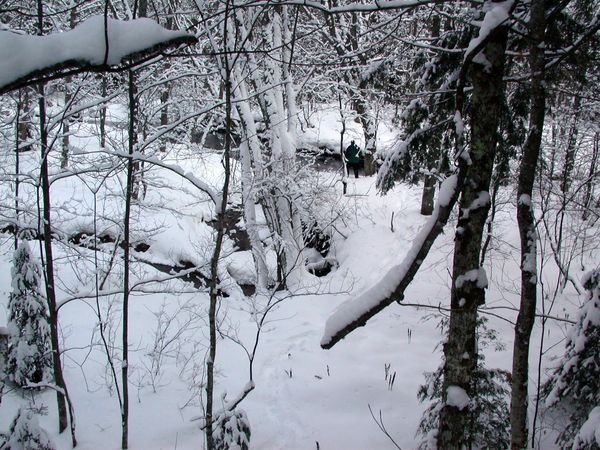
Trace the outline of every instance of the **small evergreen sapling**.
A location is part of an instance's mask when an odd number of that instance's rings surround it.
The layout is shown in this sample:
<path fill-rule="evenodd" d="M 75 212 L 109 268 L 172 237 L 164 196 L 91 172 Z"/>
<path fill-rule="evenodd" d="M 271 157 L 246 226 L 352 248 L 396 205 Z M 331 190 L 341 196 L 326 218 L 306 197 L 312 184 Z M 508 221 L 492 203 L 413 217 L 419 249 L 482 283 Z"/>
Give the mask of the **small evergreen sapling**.
<path fill-rule="evenodd" d="M 557 441 L 561 448 L 571 448 L 579 450 L 600 449 L 600 268 L 586 274 L 582 284 L 591 294 L 580 310 L 577 322 L 567 340 L 565 354 L 551 377 L 546 383 L 543 390 L 547 406 L 552 410 L 562 411 L 568 415 L 568 423 L 558 436 Z"/>
<path fill-rule="evenodd" d="M 233 411 L 225 411 L 220 413 L 216 419 L 213 430 L 213 437 L 215 445 L 215 450 L 248 450 L 251 435 L 249 422 L 246 413 L 242 410 L 237 409 Z"/>
<path fill-rule="evenodd" d="M 2 450 L 54 450 L 55 447 L 44 430 L 40 426 L 36 415 L 31 411 L 20 408 L 10 427 L 6 440 L 0 448 Z"/>
<path fill-rule="evenodd" d="M 14 254 L 12 273 L 12 291 L 9 296 L 8 313 L 8 328 L 10 336 L 6 352 L 6 370 L 9 381 L 23 387 L 33 383 L 38 383 L 50 380 L 52 364 L 48 317 L 44 299 L 39 290 L 40 274 L 40 269 L 31 256 L 27 242 L 22 242 Z"/>
<path fill-rule="evenodd" d="M 480 351 L 478 358 L 472 390 L 475 394 L 470 400 L 468 407 L 471 413 L 471 427 L 465 431 L 472 448 L 508 448 L 510 444 L 509 423 L 509 377 L 507 372 L 499 369 L 490 369 L 484 366 L 485 358 Z M 418 447 L 423 450 L 436 448 L 436 438 L 439 421 L 439 415 L 442 408 L 443 364 L 434 372 L 425 373 L 426 384 L 420 386 L 417 396 L 421 402 L 431 401 L 430 405 L 423 414 L 416 433 L 424 438 Z M 504 347 L 499 341 L 494 331 L 486 328 L 485 324 L 488 319 L 478 318 L 478 342 L 481 350 L 493 344 L 498 351 Z M 443 329 L 447 320 L 441 324 Z"/>

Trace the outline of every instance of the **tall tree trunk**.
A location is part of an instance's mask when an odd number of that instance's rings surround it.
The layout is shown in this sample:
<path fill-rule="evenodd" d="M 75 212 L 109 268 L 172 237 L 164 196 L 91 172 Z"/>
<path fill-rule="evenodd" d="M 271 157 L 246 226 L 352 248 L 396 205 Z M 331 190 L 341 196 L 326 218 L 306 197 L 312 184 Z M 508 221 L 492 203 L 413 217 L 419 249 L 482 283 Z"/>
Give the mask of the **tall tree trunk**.
<path fill-rule="evenodd" d="M 421 214 L 427 216 L 431 215 L 433 213 L 435 192 L 436 188 L 436 178 L 430 174 L 426 174 L 424 178 L 424 183 L 421 204 Z M 429 25 L 430 35 L 433 40 L 439 38 L 440 32 L 440 17 L 436 14 L 434 14 Z M 435 145 L 439 147 L 440 161 L 443 156 L 441 146 L 441 142 L 437 140 L 432 140 L 429 145 Z M 433 169 L 431 166 L 429 169 Z"/>
<path fill-rule="evenodd" d="M 39 90 L 40 143 L 41 147 L 41 170 L 40 175 L 41 181 L 43 216 L 43 239 L 45 258 L 45 274 L 46 294 L 49 312 L 55 384 L 60 388 L 56 391 L 59 423 L 59 432 L 63 432 L 68 426 L 66 401 L 64 393 L 59 390 L 65 388 L 60 355 L 57 307 L 56 303 L 52 237 L 50 188 L 48 162 L 48 136 L 45 122 L 46 118 L 44 91 L 43 85 L 40 85 Z"/>
<path fill-rule="evenodd" d="M 573 100 L 572 115 L 572 121 L 567 138 L 564 164 L 561 182 L 561 190 L 563 194 L 563 199 L 566 203 L 572 179 L 572 173 L 574 169 L 577 146 L 578 126 L 581 109 L 581 95 L 577 91 Z M 563 202 L 563 207 L 566 205 Z"/>
<path fill-rule="evenodd" d="M 70 125 L 69 118 L 64 118 L 62 122 L 62 143 L 61 160 L 60 165 L 63 169 L 68 167 L 69 152 L 70 140 Z M 64 97 L 64 108 L 68 108 L 67 107 L 71 101 L 72 97 L 70 90 L 71 77 L 66 77 L 64 81 L 65 90 Z"/>
<path fill-rule="evenodd" d="M 242 191 L 242 200 L 244 211 L 244 218 L 252 249 L 252 253 L 256 269 L 257 279 L 256 286 L 260 289 L 266 288 L 270 283 L 266 257 L 259 233 L 259 229 L 256 219 L 256 195 L 254 185 L 256 181 L 262 179 L 262 174 L 260 156 L 260 142 L 248 98 L 246 83 L 243 79 L 239 69 L 235 69 L 231 75 L 235 74 L 231 85 L 237 86 L 232 94 L 240 119 L 242 134 L 242 141 L 240 147 L 241 177 Z M 256 175 L 253 174 L 252 160 L 255 166 Z"/>
<path fill-rule="evenodd" d="M 472 64 L 470 72 L 473 89 L 471 101 L 471 127 L 470 164 L 468 168 L 460 199 L 460 212 L 455 239 L 450 321 L 447 341 L 444 345 L 444 357 L 443 407 L 441 411 L 437 443 L 439 449 L 471 448 L 473 411 L 470 404 L 465 404 L 464 400 L 470 400 L 475 396 L 473 378 L 478 356 L 476 344 L 477 308 L 485 302 L 486 276 L 479 264 L 483 232 L 490 205 L 489 190 L 497 141 L 497 131 L 504 91 L 502 79 L 504 66 L 507 31 L 506 27 L 500 27 L 491 31 L 484 49 L 485 57 L 489 63 L 488 67 L 478 64 Z"/>
<path fill-rule="evenodd" d="M 14 237 L 14 249 L 16 250 L 18 246 L 19 235 L 20 205 L 19 201 L 20 193 L 20 148 L 19 150 L 20 142 L 20 135 L 19 131 L 21 110 L 22 106 L 22 92 L 20 89 L 16 107 L 16 116 L 15 121 L 16 125 L 15 134 L 15 178 L 14 201 L 15 212 Z"/>
<path fill-rule="evenodd" d="M 100 146 L 103 150 L 106 146 L 106 130 L 107 108 L 106 103 L 103 102 L 99 110 L 99 120 Z M 101 74 L 101 94 L 104 99 L 107 95 L 107 78 L 105 74 Z"/>
<path fill-rule="evenodd" d="M 596 132 L 593 139 L 592 155 L 590 163 L 590 167 L 588 173 L 588 177 L 585 184 L 585 189 L 583 207 L 582 219 L 587 220 L 589 213 L 589 209 L 592 203 L 592 195 L 594 191 L 594 185 L 593 181 L 599 155 L 600 134 Z"/>
<path fill-rule="evenodd" d="M 21 143 L 25 143 L 29 141 L 32 137 L 31 128 L 31 99 L 30 95 L 29 88 L 24 88 L 19 91 L 19 95 L 21 108 L 21 112 L 19 120 L 17 122 L 17 127 L 18 141 Z"/>
<path fill-rule="evenodd" d="M 521 245 L 521 296 L 519 312 L 515 327 L 512 372 L 511 409 L 511 450 L 527 448 L 528 425 L 527 420 L 528 400 L 529 354 L 530 336 L 535 319 L 537 279 L 537 252 L 536 247 L 537 237 L 532 199 L 533 188 L 540 151 L 541 141 L 545 118 L 545 101 L 546 95 L 544 87 L 545 63 L 543 45 L 546 25 L 544 0 L 539 0 L 531 4 L 529 28 L 530 55 L 529 60 L 531 76 L 531 98 L 528 135 L 523 150 L 519 172 L 517 199 L 517 216 Z"/>
<path fill-rule="evenodd" d="M 70 140 L 70 122 L 68 118 L 64 118 L 62 124 L 62 134 L 63 132 L 62 141 L 61 166 L 63 169 L 68 167 Z M 72 100 L 71 85 L 72 77 L 66 77 L 64 80 L 65 93 L 64 91 L 64 109 L 68 108 Z M 72 30 L 75 26 L 77 9 L 73 7 L 70 13 L 70 27 Z"/>
<path fill-rule="evenodd" d="M 44 270 L 46 290 L 46 295 L 49 313 L 49 323 L 50 327 L 54 380 L 57 387 L 56 391 L 59 426 L 60 434 L 68 427 L 67 406 L 67 391 L 62 369 L 58 327 L 58 313 L 56 301 L 52 235 L 50 186 L 48 162 L 49 151 L 48 140 L 48 131 L 46 125 L 46 103 L 44 85 L 40 84 L 38 88 L 38 98 L 41 160 L 40 177 L 42 194 L 43 222 L 43 242 L 45 258 Z M 37 0 L 38 35 L 42 36 L 44 19 L 43 6 L 42 0 Z M 73 420 L 71 421 L 72 446 L 76 446 Z"/>
<path fill-rule="evenodd" d="M 132 158 L 137 142 L 137 134 L 136 129 L 137 117 L 135 75 L 131 69 L 128 73 L 128 91 L 129 113 L 128 136 L 128 153 L 130 156 L 127 161 L 126 188 L 123 243 L 124 253 L 123 295 L 122 316 L 122 363 L 121 368 L 122 402 L 121 414 L 122 426 L 122 438 L 121 443 L 122 449 L 128 449 L 129 413 L 128 374 L 128 326 L 130 285 L 130 221 L 131 205 L 134 198 L 135 200 L 135 169 L 136 165 Z"/>
<path fill-rule="evenodd" d="M 209 285 L 209 352 L 206 364 L 206 398 L 205 421 L 205 437 L 207 450 L 215 450 L 215 444 L 213 436 L 214 408 L 213 402 L 214 394 L 214 369 L 217 347 L 217 319 L 218 303 L 220 299 L 217 283 L 218 277 L 218 267 L 226 226 L 226 216 L 230 179 L 230 158 L 232 142 L 232 89 L 231 76 L 232 68 L 226 51 L 222 59 L 224 79 L 225 109 L 225 144 L 223 157 L 224 171 L 224 178 L 220 205 L 214 205 L 217 210 L 217 232 L 214 251 L 211 260 L 211 273 Z M 225 49 L 229 51 L 229 35 L 231 31 L 229 28 L 230 0 L 226 0 L 225 17 L 223 28 L 223 40 Z"/>
<path fill-rule="evenodd" d="M 170 90 L 168 84 L 161 87 L 162 90 L 160 94 L 160 102 L 161 106 L 160 111 L 160 126 L 164 127 L 168 125 L 169 108 Z M 163 153 L 166 152 L 166 138 L 161 138 L 159 146 L 159 151 Z"/>

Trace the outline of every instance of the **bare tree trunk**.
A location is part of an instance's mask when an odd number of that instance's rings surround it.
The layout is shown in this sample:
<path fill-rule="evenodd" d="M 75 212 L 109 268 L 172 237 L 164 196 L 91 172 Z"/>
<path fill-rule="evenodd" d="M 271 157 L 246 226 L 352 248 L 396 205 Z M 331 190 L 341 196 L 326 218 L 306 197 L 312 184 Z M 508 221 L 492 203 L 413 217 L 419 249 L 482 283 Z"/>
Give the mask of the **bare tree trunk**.
<path fill-rule="evenodd" d="M 30 95 L 29 88 L 26 88 L 19 91 L 20 102 L 21 106 L 21 112 L 19 120 L 17 122 L 17 127 L 18 141 L 22 143 L 29 141 L 32 137 L 31 128 L 31 100 Z"/>
<path fill-rule="evenodd" d="M 68 118 L 62 120 L 62 135 L 61 169 L 67 168 L 69 159 L 70 134 L 70 122 Z M 68 107 L 72 100 L 71 85 L 72 77 L 66 77 L 64 80 L 64 86 L 65 90 L 64 95 L 64 105 L 65 111 Z M 72 7 L 70 14 L 70 28 L 73 29 L 76 21 L 76 8 Z"/>
<path fill-rule="evenodd" d="M 171 90 L 169 81 L 161 87 L 160 100 L 160 126 L 163 127 L 168 125 L 169 121 L 169 103 Z M 165 27 L 170 30 L 173 28 L 172 6 L 169 2 L 168 7 L 169 15 L 166 21 Z M 159 151 L 164 153 L 166 150 L 166 138 L 161 138 L 159 146 Z M 170 67 L 170 62 L 164 62 L 164 72 L 167 73 Z"/>
<path fill-rule="evenodd" d="M 129 406 L 128 383 L 128 330 L 129 300 L 130 288 L 129 284 L 130 266 L 130 217 L 132 200 L 134 199 L 135 181 L 135 164 L 132 157 L 137 143 L 136 122 L 136 99 L 135 74 L 129 70 L 128 75 L 129 124 L 128 127 L 128 153 L 130 157 L 127 162 L 126 188 L 123 243 L 124 253 L 123 295 L 122 318 L 122 363 L 121 367 L 122 401 L 121 415 L 122 423 L 122 439 L 121 443 L 122 449 L 128 449 Z"/>
<path fill-rule="evenodd" d="M 106 103 L 102 103 L 99 112 L 99 120 L 100 142 L 100 147 L 105 149 L 106 145 L 106 128 L 107 110 Z M 101 74 L 101 94 L 104 99 L 107 94 L 107 82 L 105 74 Z"/>
<path fill-rule="evenodd" d="M 589 209 L 591 205 L 592 201 L 592 196 L 594 189 L 594 175 L 596 172 L 596 168 L 599 155 L 600 134 L 596 132 L 593 139 L 592 158 L 591 156 L 590 166 L 587 179 L 585 185 L 585 189 L 583 205 L 583 211 L 582 216 L 583 220 L 587 220 L 589 213 Z"/>
<path fill-rule="evenodd" d="M 260 238 L 256 217 L 256 192 L 254 186 L 256 180 L 262 179 L 262 174 L 260 158 L 260 142 L 257 135 L 256 127 L 248 99 L 246 83 L 238 69 L 234 71 L 236 80 L 231 83 L 236 86 L 233 96 L 239 114 L 243 140 L 240 145 L 242 197 L 246 227 L 251 244 L 253 258 L 255 263 L 257 278 L 256 286 L 260 289 L 266 288 L 270 282 L 268 269 L 263 244 Z M 253 174 L 252 162 L 254 158 L 257 175 Z"/>
<path fill-rule="evenodd" d="M 570 189 L 572 174 L 575 165 L 575 161 L 577 146 L 578 126 L 581 109 L 581 96 L 576 92 L 573 102 L 573 106 L 572 113 L 573 111 L 572 123 L 567 137 L 565 159 L 563 169 L 561 184 L 561 190 L 563 194 L 563 198 L 566 203 L 567 199 L 567 195 Z"/>
<path fill-rule="evenodd" d="M 431 215 L 433 213 L 435 192 L 436 188 L 436 178 L 430 174 L 424 176 L 424 184 L 421 203 L 421 214 L 427 216 Z M 440 19 L 438 15 L 434 14 L 429 25 L 430 33 L 432 39 L 437 39 L 440 34 Z M 441 144 L 439 149 L 440 157 L 442 159 L 442 155 Z"/>
<path fill-rule="evenodd" d="M 147 17 L 147 8 L 148 8 L 147 4 L 147 0 L 135 0 L 135 5 L 136 3 L 138 8 L 137 11 L 137 17 Z M 136 16 L 136 11 L 134 11 L 134 16 Z"/>
<path fill-rule="evenodd" d="M 436 182 L 436 178 L 432 175 L 426 175 L 424 181 L 424 186 L 422 195 L 421 208 L 420 213 L 423 215 L 428 216 L 433 213 Z"/>
<path fill-rule="evenodd" d="M 376 149 L 376 121 L 370 115 L 368 104 L 366 99 L 362 98 L 362 90 L 367 87 L 365 83 L 361 82 L 359 86 L 359 98 L 354 100 L 352 103 L 354 111 L 356 112 L 363 129 L 363 133 L 365 141 L 364 156 L 364 165 L 365 175 L 369 176 L 375 174 L 377 170 L 374 157 Z"/>
<path fill-rule="evenodd" d="M 541 141 L 545 118 L 545 108 L 544 69 L 545 65 L 543 44 L 545 33 L 545 0 L 539 0 L 531 4 L 529 28 L 531 85 L 531 100 L 529 116 L 529 131 L 523 150 L 519 172 L 517 207 L 517 216 L 521 245 L 521 296 L 519 312 L 515 328 L 512 373 L 511 408 L 511 450 L 527 448 L 528 425 L 527 420 L 528 401 L 529 351 L 531 331 L 535 320 L 537 279 L 537 237 L 532 199 L 533 188 L 540 151 Z"/>
<path fill-rule="evenodd" d="M 62 141 L 61 162 L 60 164 L 63 169 L 68 167 L 70 139 L 69 135 L 70 131 L 70 124 L 68 118 L 64 118 L 62 122 Z M 67 108 L 67 104 L 68 106 L 71 101 L 72 97 L 70 90 L 71 77 L 66 77 L 64 81 L 65 90 L 64 97 L 64 108 Z"/>
<path fill-rule="evenodd" d="M 473 377 L 478 358 L 476 334 L 477 320 L 477 308 L 485 302 L 486 277 L 480 265 L 480 255 L 484 228 L 490 205 L 489 189 L 497 143 L 497 131 L 504 89 L 502 79 L 504 67 L 507 27 L 499 27 L 491 31 L 483 51 L 489 64 L 488 68 L 478 64 L 472 64 L 470 72 L 473 89 L 471 104 L 471 135 L 470 156 L 471 164 L 468 168 L 460 199 L 460 212 L 455 239 L 450 321 L 447 341 L 444 345 L 444 360 L 443 405 L 440 416 L 437 446 L 441 449 L 471 448 L 473 411 L 470 404 L 463 404 L 463 399 L 473 399 Z"/>
<path fill-rule="evenodd" d="M 232 99 L 231 68 L 227 53 L 222 58 L 223 64 L 225 104 L 225 145 L 223 157 L 224 171 L 224 177 L 221 201 L 221 205 L 214 205 L 217 209 L 217 217 L 216 226 L 217 232 L 214 251 L 211 260 L 211 274 L 209 286 L 209 353 L 206 365 L 206 394 L 205 427 L 206 450 L 215 450 L 215 445 L 213 434 L 214 408 L 213 404 L 214 390 L 214 365 L 216 357 L 217 343 L 217 315 L 219 296 L 217 284 L 218 274 L 218 265 L 221 253 L 226 224 L 226 213 L 228 198 L 230 178 L 230 157 L 232 141 L 231 137 L 232 127 L 231 115 L 232 111 Z M 224 35 L 223 40 L 226 50 L 229 46 L 228 42 L 229 32 L 228 25 L 230 10 L 230 1 L 227 0 L 225 8 L 225 18 L 223 27 Z"/>
<path fill-rule="evenodd" d="M 40 177 L 42 194 L 43 234 L 43 242 L 45 258 L 44 270 L 46 290 L 46 296 L 48 305 L 53 364 L 53 371 L 55 383 L 58 389 L 56 389 L 59 426 L 60 434 L 68 427 L 67 408 L 67 391 L 62 370 L 58 326 L 58 312 L 56 302 L 54 267 L 52 239 L 51 206 L 48 160 L 49 147 L 48 142 L 48 131 L 46 127 L 46 103 L 44 85 L 40 84 L 38 88 L 38 98 L 41 160 Z M 38 35 L 42 36 L 44 17 L 42 0 L 37 0 Z M 76 446 L 73 418 L 71 415 L 71 432 L 73 446 Z"/>
<path fill-rule="evenodd" d="M 22 91 L 19 91 L 19 95 L 16 107 L 16 116 L 15 121 L 16 125 L 15 134 L 15 188 L 14 192 L 15 196 L 14 206 L 15 204 L 14 245 L 14 249 L 16 250 L 18 245 L 19 235 L 20 203 L 19 205 L 20 183 L 20 152 L 19 148 L 20 144 L 20 135 L 19 131 L 21 110 L 22 106 Z"/>
<path fill-rule="evenodd" d="M 347 192 L 347 190 L 348 180 L 347 182 L 348 174 L 348 169 L 345 154 L 344 136 L 346 131 L 346 126 L 345 115 L 343 111 L 342 96 L 340 92 L 338 92 L 338 104 L 340 116 L 341 125 L 340 136 L 340 155 L 342 163 L 343 175 L 342 181 L 343 191 L 344 196 Z"/>
<path fill-rule="evenodd" d="M 58 326 L 58 313 L 56 304 L 52 238 L 51 211 L 50 189 L 48 165 L 48 139 L 46 125 L 46 117 L 44 89 L 40 84 L 39 91 L 40 140 L 41 148 L 41 170 L 40 172 L 43 210 L 43 239 L 45 258 L 45 276 L 46 294 L 49 312 L 55 383 L 60 388 L 57 392 L 57 400 L 59 423 L 59 432 L 63 432 L 68 425 L 65 395 L 60 391 L 65 385 L 62 370 L 59 345 Z"/>
<path fill-rule="evenodd" d="M 161 127 L 168 125 L 169 106 L 168 104 L 170 97 L 170 90 L 168 85 L 162 86 L 162 91 L 160 94 L 160 101 L 161 105 L 160 114 L 160 123 Z M 160 152 L 166 152 L 166 139 L 161 138 L 159 149 Z"/>

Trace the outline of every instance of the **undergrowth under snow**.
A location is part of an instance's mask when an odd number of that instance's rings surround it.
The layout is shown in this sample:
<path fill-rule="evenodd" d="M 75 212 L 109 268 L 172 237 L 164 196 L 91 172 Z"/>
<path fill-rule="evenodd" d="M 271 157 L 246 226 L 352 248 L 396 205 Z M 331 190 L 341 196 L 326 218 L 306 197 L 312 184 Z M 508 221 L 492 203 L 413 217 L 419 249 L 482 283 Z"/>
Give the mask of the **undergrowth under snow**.
<path fill-rule="evenodd" d="M 354 450 L 395 448 L 370 416 L 369 405 L 403 449 L 415 448 L 418 442 L 414 435 L 425 405 L 419 404 L 416 395 L 425 371 L 432 371 L 440 365 L 442 336 L 437 326 L 449 299 L 453 235 L 453 222 L 438 240 L 406 294 L 404 304 L 394 304 L 328 351 L 322 350 L 319 344 L 327 318 L 350 296 L 376 285 L 405 255 L 426 219 L 419 214 L 421 187 L 400 185 L 385 196 L 377 195 L 373 178 L 349 179 L 348 196 L 339 196 L 341 171 L 319 173 L 322 184 L 333 189 L 346 216 L 335 234 L 331 253 L 340 266 L 323 278 L 308 277 L 296 297 L 276 292 L 278 303 L 263 329 L 254 366 L 255 389 L 241 405 L 251 425 L 251 448 L 263 450 L 294 449 Z M 195 419 L 201 415 L 200 394 L 208 332 L 204 314 L 209 301 L 206 294 L 181 281 L 170 281 L 167 293 L 164 284 L 149 283 L 140 285 L 131 302 L 131 364 L 130 449 L 189 449 L 202 447 L 203 435 Z M 80 257 L 68 247 L 56 246 L 60 280 L 59 302 L 71 299 L 59 310 L 66 380 L 75 408 L 80 450 L 115 449 L 120 448 L 120 419 L 118 404 L 103 348 L 99 345 L 97 307 L 94 297 L 75 298 L 92 293 L 93 252 L 79 249 Z M 209 200 L 173 173 L 154 168 L 148 174 L 161 190 L 150 189 L 143 205 L 135 210 L 136 233 L 150 244 L 150 251 L 133 255 L 141 260 L 169 264 L 184 260 L 200 264 L 207 262 L 210 255 L 205 249 L 213 230 L 205 223 L 214 216 Z M 217 352 L 217 407 L 238 395 L 249 382 L 248 361 L 240 343 L 251 348 L 257 331 L 252 310 L 264 307 L 271 299 L 261 296 L 249 298 L 233 288 L 221 306 L 222 333 Z M 512 348 L 514 311 L 506 308 L 518 305 L 519 261 L 506 250 L 518 247 L 518 236 L 511 205 L 506 204 L 499 210 L 485 269 L 488 286 L 487 306 L 497 307 L 489 318 L 489 328 L 495 328 L 508 349 Z M 56 223 L 66 232 L 93 226 L 94 186 L 83 187 L 80 177 L 57 181 L 52 191 L 58 203 Z M 49 390 L 36 398 L 36 406 L 49 412 L 39 420 L 60 448 L 70 448 L 68 433 L 57 437 L 55 397 Z M 183 153 L 171 156 L 175 162 L 218 185 L 219 155 L 193 160 Z M 95 197 L 102 230 L 109 233 L 114 215 L 121 214 L 107 195 L 121 187 L 107 182 Z M 247 269 L 250 253 L 235 252 L 231 241 L 225 243 L 227 275 L 240 279 L 253 276 Z M 116 293 L 100 299 L 100 314 L 112 323 L 107 330 L 118 348 L 120 296 Z M 0 430 L 7 430 L 19 406 L 28 404 L 29 396 L 5 391 L 0 412 Z M 9 290 L 11 238 L 3 236 L 0 259 L 0 302 L 6 306 Z M 511 370 L 511 351 L 488 349 L 486 359 L 488 366 Z M 133 282 L 167 277 L 146 264 L 137 264 Z M 551 323 L 546 331 L 548 347 L 564 338 L 563 326 Z M 564 309 L 572 314 L 578 298 L 566 291 Z M 541 330 L 534 330 L 531 363 L 535 363 Z M 0 326 L 6 322 L 6 310 L 0 307 Z M 100 267 L 107 264 L 109 256 L 101 253 Z M 118 289 L 119 273 L 110 280 Z M 549 438 L 542 448 L 553 448 Z M 507 191 L 500 194 L 509 199 L 512 193 Z M 77 146 L 93 145 L 79 140 Z M 114 244 L 104 244 L 108 253 Z M 552 350 L 559 355 L 561 345 Z"/>

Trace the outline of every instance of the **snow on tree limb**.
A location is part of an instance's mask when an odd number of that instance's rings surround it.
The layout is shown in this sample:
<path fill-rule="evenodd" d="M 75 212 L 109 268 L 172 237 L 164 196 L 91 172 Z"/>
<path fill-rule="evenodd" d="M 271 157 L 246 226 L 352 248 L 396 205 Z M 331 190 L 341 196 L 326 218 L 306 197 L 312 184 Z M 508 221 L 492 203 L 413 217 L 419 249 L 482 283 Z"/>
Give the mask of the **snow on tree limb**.
<path fill-rule="evenodd" d="M 464 170 L 459 169 L 458 173 L 446 179 L 440 188 L 434 212 L 415 239 L 412 246 L 402 262 L 393 268 L 376 284 L 340 306 L 328 319 L 325 328 L 324 334 L 321 340 L 321 348 L 329 349 L 351 332 L 357 328 L 365 325 L 368 320 L 394 302 L 402 300 L 404 296 L 404 292 L 413 279 L 427 255 L 435 240 L 442 232 L 444 227 L 457 200 L 464 178 Z"/>
<path fill-rule="evenodd" d="M 215 205 L 216 213 L 220 212 L 222 195 L 216 189 L 197 177 L 192 172 L 187 171 L 177 164 L 168 163 L 156 157 L 147 155 L 138 151 L 132 154 L 124 152 L 118 152 L 116 151 L 111 154 L 124 158 L 130 158 L 135 161 L 145 162 L 168 170 L 179 175 L 190 182 L 195 187 L 209 196 Z"/>
<path fill-rule="evenodd" d="M 387 10 L 413 8 L 418 6 L 434 4 L 439 4 L 447 2 L 449 0 L 377 0 L 365 3 L 352 2 L 344 5 L 332 6 L 325 2 L 310 0 L 281 0 L 277 1 L 267 0 L 257 0 L 253 1 L 234 3 L 233 8 L 281 5 L 292 6 L 302 6 L 319 10 L 329 14 L 337 14 L 351 12 L 367 12 Z"/>
<path fill-rule="evenodd" d="M 108 19 L 106 30 L 103 16 L 92 16 L 71 30 L 44 36 L 34 36 L 19 34 L 9 30 L 0 30 L 0 94 L 37 82 L 61 77 L 72 72 L 99 71 L 107 71 L 120 64 L 125 57 L 134 57 L 141 59 L 148 56 L 154 56 L 167 48 L 183 44 L 192 44 L 197 41 L 194 36 L 182 31 L 171 31 L 164 28 L 153 20 L 145 18 L 128 21 Z M 105 44 L 105 31 L 108 31 L 108 50 Z"/>
<path fill-rule="evenodd" d="M 484 18 L 480 25 L 478 35 L 471 40 L 465 53 L 464 59 L 467 60 L 467 58 L 476 56 L 482 48 L 482 45 L 486 40 L 492 31 L 497 28 L 508 20 L 515 2 L 512 0 L 508 0 L 503 2 L 491 4 L 490 8 L 486 13 Z M 479 58 L 479 62 L 485 65 L 486 63 Z"/>

